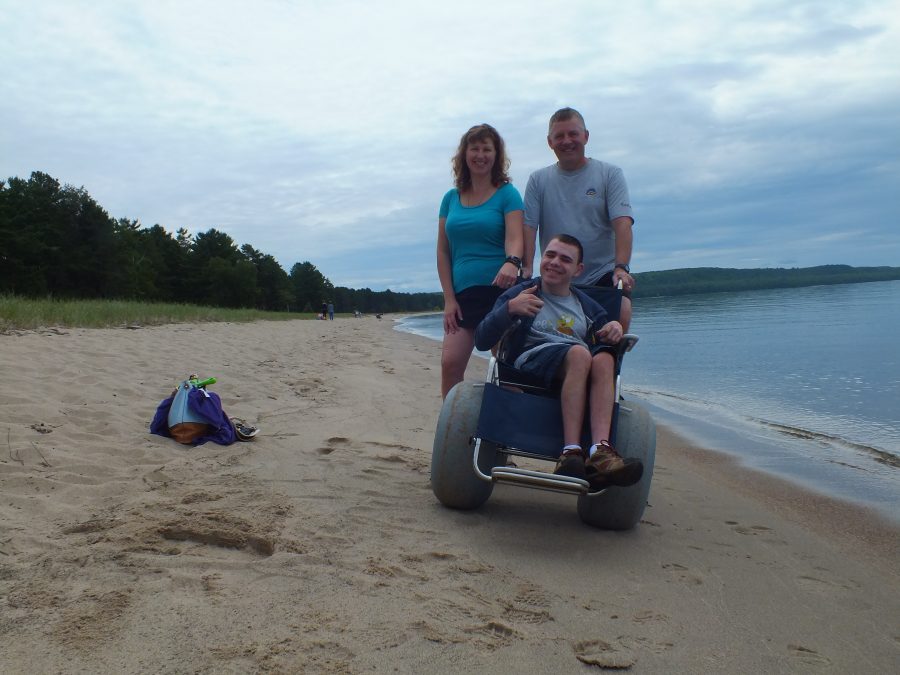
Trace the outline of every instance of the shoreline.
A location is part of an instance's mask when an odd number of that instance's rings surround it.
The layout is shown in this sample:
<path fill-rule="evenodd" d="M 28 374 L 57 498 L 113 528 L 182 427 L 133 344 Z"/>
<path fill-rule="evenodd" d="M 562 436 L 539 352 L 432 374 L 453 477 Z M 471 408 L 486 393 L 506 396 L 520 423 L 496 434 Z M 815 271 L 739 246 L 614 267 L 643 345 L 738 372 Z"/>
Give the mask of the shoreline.
<path fill-rule="evenodd" d="M 711 449 L 734 461 L 736 466 L 789 483 L 797 489 L 872 511 L 879 518 L 900 527 L 900 513 L 897 509 L 900 488 L 895 473 L 900 466 L 900 457 L 879 448 L 859 445 L 818 432 L 795 428 L 722 409 L 708 402 L 681 398 L 676 394 L 633 385 L 626 376 L 623 383 L 623 396 L 636 398 L 646 406 L 659 426 L 665 426 L 687 444 Z M 398 327 L 415 314 L 394 316 L 395 331 L 416 336 L 441 344 L 429 330 L 421 330 L 414 326 Z M 487 360 L 489 353 L 475 351 L 472 356 Z M 484 372 L 477 372 L 476 379 L 482 379 Z"/>
<path fill-rule="evenodd" d="M 850 554 L 865 554 L 870 561 L 882 566 L 886 564 L 885 571 L 891 571 L 900 553 L 900 527 L 875 508 L 814 490 L 768 472 L 749 467 L 737 457 L 718 450 L 698 446 L 667 426 L 657 425 L 657 434 L 669 455 L 686 462 L 707 480 L 724 484 L 747 499 L 764 503 L 765 508 L 780 516 L 787 517 L 820 536 L 830 540 Z"/>
<path fill-rule="evenodd" d="M 701 672 L 890 671 L 900 655 L 895 626 L 899 614 L 898 528 L 850 504 L 816 496 L 742 466 L 658 426 L 657 464 L 643 523 L 629 532 L 605 532 L 582 525 L 569 496 L 498 485 L 487 505 L 470 513 L 440 507 L 429 487 L 430 452 L 440 401 L 438 382 L 440 342 L 394 330 L 392 317 L 362 319 L 165 326 L 141 329 L 71 329 L 0 337 L 0 365 L 9 376 L 0 398 L 0 424 L 7 428 L 8 451 L 0 456 L 0 554 L 0 594 L 4 599 L 0 658 L 14 671 L 161 673 L 275 670 L 279 672 L 573 672 L 590 664 L 642 673 Z M 191 447 L 146 432 L 156 404 L 189 372 L 216 376 L 224 410 L 262 429 L 253 442 Z M 480 380 L 484 368 L 474 361 L 469 377 Z"/>
<path fill-rule="evenodd" d="M 874 506 L 864 503 L 838 497 L 748 464 L 743 455 L 708 447 L 700 439 L 694 439 L 670 425 L 656 421 L 658 444 L 666 454 L 687 462 L 707 480 L 724 483 L 749 499 L 761 501 L 778 514 L 790 517 L 821 536 L 828 538 L 849 552 L 859 552 L 857 545 L 873 549 L 877 553 L 870 558 L 881 564 L 895 560 L 900 556 L 900 522 L 895 522 Z M 483 380 L 484 370 L 471 362 L 467 370 L 467 380 Z M 431 337 L 395 329 L 399 334 L 441 345 Z M 652 506 L 645 513 L 646 520 Z M 394 317 L 395 322 L 405 317 Z"/>
<path fill-rule="evenodd" d="M 772 437 L 773 431 L 778 432 L 778 424 L 762 421 L 758 429 L 746 424 L 733 429 L 709 419 L 699 419 L 682 412 L 660 407 L 656 400 L 649 400 L 641 389 L 636 389 L 632 394 L 639 400 L 643 401 L 659 425 L 666 427 L 686 443 L 719 454 L 741 469 L 782 482 L 798 490 L 870 511 L 879 518 L 900 527 L 900 513 L 896 508 L 897 491 L 892 492 L 890 472 L 898 469 L 896 456 L 868 446 L 845 447 L 846 456 L 835 457 L 833 447 L 830 455 L 813 454 L 817 447 L 798 448 Z M 817 436 L 809 432 L 786 430 L 784 434 L 799 436 L 793 443 L 811 443 Z M 793 450 L 790 455 L 785 454 L 785 446 Z"/>

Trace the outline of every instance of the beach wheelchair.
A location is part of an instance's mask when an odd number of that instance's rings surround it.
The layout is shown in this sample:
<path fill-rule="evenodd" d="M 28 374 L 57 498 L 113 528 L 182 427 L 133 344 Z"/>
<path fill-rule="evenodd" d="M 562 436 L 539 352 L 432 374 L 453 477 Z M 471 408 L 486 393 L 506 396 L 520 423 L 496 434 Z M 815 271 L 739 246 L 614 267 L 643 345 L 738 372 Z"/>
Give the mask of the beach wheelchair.
<path fill-rule="evenodd" d="M 492 354 L 484 383 L 460 382 L 449 392 L 440 411 L 433 447 L 431 466 L 431 483 L 434 494 L 443 505 L 457 509 L 476 509 L 491 496 L 495 484 L 500 483 L 577 495 L 577 515 L 587 524 L 603 529 L 626 530 L 634 527 L 640 520 L 646 506 L 654 467 L 656 439 L 655 425 L 647 410 L 633 401 L 622 399 L 620 389 L 622 360 L 638 341 L 637 335 L 625 334 L 613 354 L 615 362 L 615 402 L 609 439 L 622 457 L 633 457 L 642 461 L 644 470 L 640 481 L 628 487 L 608 487 L 594 492 L 586 480 L 551 473 L 563 447 L 562 420 L 558 388 L 548 388 L 534 378 L 513 368 L 507 360 L 505 335 Z M 613 288 L 578 287 L 602 304 L 610 317 L 618 317 L 622 290 Z M 516 456 L 550 461 L 549 471 L 518 468 L 509 459 Z M 588 414 L 581 434 L 583 448 L 591 445 Z"/>

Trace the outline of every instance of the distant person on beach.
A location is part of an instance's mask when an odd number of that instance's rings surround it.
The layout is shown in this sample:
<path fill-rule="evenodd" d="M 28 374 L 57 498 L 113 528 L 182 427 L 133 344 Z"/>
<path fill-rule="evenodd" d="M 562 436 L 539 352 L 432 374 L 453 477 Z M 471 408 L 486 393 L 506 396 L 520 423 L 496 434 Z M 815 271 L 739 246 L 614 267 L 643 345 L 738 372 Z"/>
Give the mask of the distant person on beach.
<path fill-rule="evenodd" d="M 441 362 L 441 393 L 444 398 L 452 387 L 462 381 L 474 344 L 474 330 L 502 292 L 515 284 L 518 279 L 524 251 L 523 204 L 520 194 L 510 182 L 505 145 L 499 133 L 487 123 L 471 127 L 462 137 L 452 162 L 455 187 L 446 193 L 440 205 L 437 244 L 437 269 L 444 296 L 444 334 Z"/>
<path fill-rule="evenodd" d="M 612 348 L 622 339 L 623 329 L 618 321 L 610 320 L 604 308 L 584 293 L 571 285 L 572 279 L 583 273 L 583 250 L 578 238 L 561 233 L 548 241 L 541 259 L 539 278 L 523 281 L 500 296 L 496 305 L 476 329 L 476 346 L 483 351 L 492 348 L 509 328 L 519 321 L 519 325 L 509 337 L 510 358 L 517 369 L 541 378 L 547 386 L 559 384 L 564 444 L 554 473 L 588 480 L 594 489 L 615 485 L 623 486 L 635 484 L 644 472 L 640 460 L 621 458 L 609 441 L 613 413 L 615 364 Z M 589 413 L 592 445 L 587 452 L 580 446 L 586 403 Z"/>
<path fill-rule="evenodd" d="M 630 272 L 634 219 L 627 185 L 620 167 L 584 156 L 589 136 L 582 114 L 571 108 L 561 108 L 550 117 L 547 141 L 559 162 L 531 173 L 525 192 L 525 256 L 523 262 L 523 277 L 531 277 L 537 234 L 543 249 L 554 236 L 561 233 L 569 233 L 581 241 L 585 251 L 584 271 L 574 279 L 574 283 L 583 285 L 614 286 L 621 280 L 623 284 L 623 297 L 620 321 L 627 333 L 632 315 L 631 296 L 635 281 Z"/>
<path fill-rule="evenodd" d="M 328 316 L 329 320 L 334 320 L 334 307 L 333 303 L 329 302 L 327 306 Z"/>

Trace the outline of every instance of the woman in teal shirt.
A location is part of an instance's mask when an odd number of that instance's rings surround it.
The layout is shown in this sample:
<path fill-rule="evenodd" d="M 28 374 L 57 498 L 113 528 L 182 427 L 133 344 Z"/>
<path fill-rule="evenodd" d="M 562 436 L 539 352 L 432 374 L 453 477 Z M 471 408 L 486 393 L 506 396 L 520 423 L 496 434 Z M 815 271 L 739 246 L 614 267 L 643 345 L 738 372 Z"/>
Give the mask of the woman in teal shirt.
<path fill-rule="evenodd" d="M 452 165 L 456 187 L 446 193 L 441 203 L 439 214 L 437 248 L 437 268 L 444 296 L 444 335 L 441 363 L 441 393 L 444 398 L 456 383 L 461 382 L 474 346 L 474 332 L 477 325 L 492 308 L 499 294 L 517 282 L 524 252 L 523 203 L 520 194 L 510 182 L 504 141 L 491 125 L 481 124 L 470 128 L 462 137 Z"/>

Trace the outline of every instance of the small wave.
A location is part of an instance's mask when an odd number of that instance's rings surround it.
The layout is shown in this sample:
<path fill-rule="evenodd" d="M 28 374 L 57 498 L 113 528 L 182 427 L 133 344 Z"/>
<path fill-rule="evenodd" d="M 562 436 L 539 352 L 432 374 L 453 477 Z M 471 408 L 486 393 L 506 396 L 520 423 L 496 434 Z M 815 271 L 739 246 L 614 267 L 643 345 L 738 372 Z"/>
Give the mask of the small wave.
<path fill-rule="evenodd" d="M 441 315 L 431 314 L 423 314 L 419 315 L 406 315 L 395 319 L 393 328 L 401 332 L 405 332 L 438 341 L 442 341 L 442 325 L 439 320 Z"/>
<path fill-rule="evenodd" d="M 630 391 L 631 391 L 644 396 L 653 397 L 668 398 L 683 402 L 698 404 L 702 403 L 700 400 L 670 392 L 665 392 L 657 390 L 652 390 L 640 388 L 631 388 Z"/>
<path fill-rule="evenodd" d="M 829 447 L 836 451 L 849 451 L 865 456 L 881 465 L 895 469 L 900 468 L 900 457 L 895 453 L 876 446 L 854 441 L 836 434 L 820 431 L 741 413 L 733 408 L 716 403 L 667 391 L 644 388 L 632 388 L 630 392 L 643 397 L 664 409 L 668 403 L 672 410 L 693 419 L 702 419 L 708 423 L 716 424 L 715 419 L 723 426 L 734 424 L 742 424 L 750 428 L 765 429 L 792 440 L 814 443 Z"/>
<path fill-rule="evenodd" d="M 779 423 L 757 418 L 747 418 L 755 422 L 789 436 L 806 440 L 823 442 L 833 445 L 838 445 L 869 455 L 877 462 L 893 468 L 900 468 L 900 457 L 879 448 L 859 443 L 834 435 Z"/>

